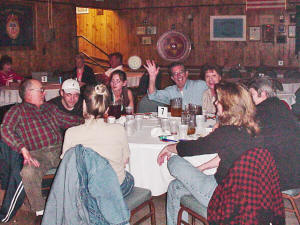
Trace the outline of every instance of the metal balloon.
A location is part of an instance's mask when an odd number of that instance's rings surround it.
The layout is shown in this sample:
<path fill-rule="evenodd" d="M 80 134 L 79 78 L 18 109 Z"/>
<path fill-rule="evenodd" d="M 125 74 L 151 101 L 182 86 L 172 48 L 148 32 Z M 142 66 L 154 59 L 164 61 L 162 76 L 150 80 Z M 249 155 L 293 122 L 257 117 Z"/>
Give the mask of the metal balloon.
<path fill-rule="evenodd" d="M 168 31 L 161 35 L 157 42 L 157 49 L 160 56 L 165 60 L 174 62 L 177 61 L 182 61 L 189 56 L 191 49 L 191 43 L 189 39 L 183 34 L 179 32 L 175 31 Z"/>

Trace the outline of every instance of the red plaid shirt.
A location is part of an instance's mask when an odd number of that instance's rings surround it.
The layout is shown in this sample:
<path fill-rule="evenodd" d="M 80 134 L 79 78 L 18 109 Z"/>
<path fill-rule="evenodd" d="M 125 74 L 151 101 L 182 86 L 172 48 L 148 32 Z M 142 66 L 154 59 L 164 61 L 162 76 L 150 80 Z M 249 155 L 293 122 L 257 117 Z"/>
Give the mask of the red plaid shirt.
<path fill-rule="evenodd" d="M 83 122 L 82 118 L 76 116 L 72 116 L 61 111 L 54 105 L 49 103 L 45 103 L 38 108 L 34 105 L 25 102 L 14 106 L 6 113 L 1 128 L 1 135 L 4 142 L 14 150 L 20 152 L 23 147 L 25 147 L 30 151 L 39 150 L 53 146 L 62 145 L 62 136 L 60 132 L 60 128 L 65 129 L 79 124 Z"/>
<path fill-rule="evenodd" d="M 223 179 L 222 183 L 218 185 L 209 203 L 208 210 L 208 221 L 210 225 L 234 225 L 238 224 L 249 225 L 263 225 L 272 223 L 274 225 L 281 225 L 285 224 L 285 217 L 283 201 L 279 186 L 279 177 L 275 162 L 268 150 L 264 149 L 255 149 L 245 152 L 234 164 L 230 169 L 227 177 Z"/>

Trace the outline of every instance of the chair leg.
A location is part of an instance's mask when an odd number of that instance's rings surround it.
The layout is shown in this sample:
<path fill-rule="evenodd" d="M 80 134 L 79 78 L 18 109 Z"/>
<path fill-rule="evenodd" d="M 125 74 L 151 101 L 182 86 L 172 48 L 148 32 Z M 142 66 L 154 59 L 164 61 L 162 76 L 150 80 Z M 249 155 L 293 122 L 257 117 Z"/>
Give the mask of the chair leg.
<path fill-rule="evenodd" d="M 141 209 L 145 207 L 147 204 L 149 207 L 150 212 L 146 215 L 144 216 L 132 225 L 137 225 L 141 223 L 149 218 L 151 219 L 151 225 L 156 225 L 155 214 L 155 210 L 154 205 L 152 201 L 152 199 L 149 200 L 143 203 L 131 211 L 131 217 L 137 212 Z"/>
<path fill-rule="evenodd" d="M 155 213 L 155 209 L 154 204 L 151 199 L 149 202 L 149 208 L 151 216 L 151 225 L 156 225 Z"/>
<path fill-rule="evenodd" d="M 290 208 L 286 208 L 285 207 L 286 211 L 291 212 L 293 212 L 295 215 L 300 225 L 300 215 L 298 207 L 297 207 L 294 197 L 290 197 L 292 196 L 285 194 L 283 194 L 283 197 L 287 199 L 291 203 L 292 209 Z M 297 197 L 295 197 L 297 199 L 299 198 L 299 194 Z"/>
<path fill-rule="evenodd" d="M 293 210 L 296 216 L 299 223 L 300 225 L 300 216 L 298 208 L 294 200 L 295 199 L 289 199 L 293 208 Z"/>

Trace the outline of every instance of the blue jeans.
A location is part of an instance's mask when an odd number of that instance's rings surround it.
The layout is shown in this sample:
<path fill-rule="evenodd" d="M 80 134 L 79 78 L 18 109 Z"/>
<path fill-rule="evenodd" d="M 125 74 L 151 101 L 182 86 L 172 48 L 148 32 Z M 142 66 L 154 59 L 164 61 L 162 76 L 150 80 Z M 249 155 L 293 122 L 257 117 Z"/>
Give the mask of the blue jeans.
<path fill-rule="evenodd" d="M 176 179 L 171 182 L 168 187 L 167 198 L 167 225 L 177 225 L 177 217 L 180 207 L 180 199 L 185 195 L 192 195 L 203 205 L 207 207 L 210 200 L 218 184 L 215 179 L 214 175 L 206 175 L 200 171 L 185 159 L 179 156 L 175 155 L 170 158 L 168 162 L 168 168 L 171 175 L 176 178 Z"/>
<path fill-rule="evenodd" d="M 121 185 L 120 186 L 122 194 L 124 198 L 129 195 L 132 191 L 134 187 L 134 179 L 132 175 L 128 172 L 126 170 L 125 178 Z"/>

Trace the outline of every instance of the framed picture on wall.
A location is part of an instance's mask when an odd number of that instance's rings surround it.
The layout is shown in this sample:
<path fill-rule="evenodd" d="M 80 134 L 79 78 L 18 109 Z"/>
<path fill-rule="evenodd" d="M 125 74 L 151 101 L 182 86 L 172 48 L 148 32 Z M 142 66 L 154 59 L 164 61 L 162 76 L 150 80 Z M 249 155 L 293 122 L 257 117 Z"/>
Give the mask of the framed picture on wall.
<path fill-rule="evenodd" d="M 258 26 L 252 26 L 254 27 L 249 27 L 249 40 L 252 41 L 260 41 L 261 39 L 261 28 Z"/>
<path fill-rule="evenodd" d="M 296 36 L 296 26 L 294 25 L 289 25 L 288 28 L 288 37 L 291 38 L 295 38 Z"/>
<path fill-rule="evenodd" d="M 25 47 L 34 48 L 35 44 L 35 28 L 34 24 L 35 18 L 35 14 L 34 5 L 30 4 L 1 4 L 0 7 L 0 47 L 6 47 L 23 48 Z"/>
<path fill-rule="evenodd" d="M 246 41 L 246 16 L 242 15 L 236 15 L 234 16 L 210 16 L 210 40 L 213 41 Z"/>

